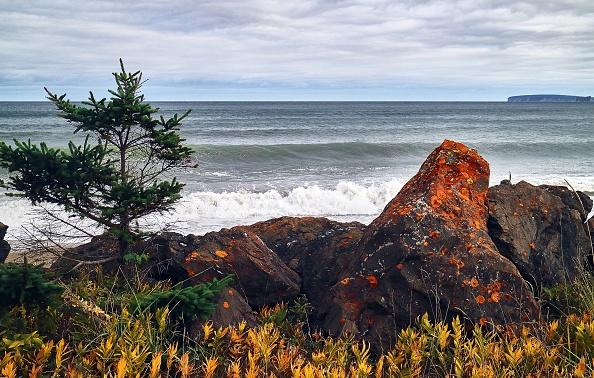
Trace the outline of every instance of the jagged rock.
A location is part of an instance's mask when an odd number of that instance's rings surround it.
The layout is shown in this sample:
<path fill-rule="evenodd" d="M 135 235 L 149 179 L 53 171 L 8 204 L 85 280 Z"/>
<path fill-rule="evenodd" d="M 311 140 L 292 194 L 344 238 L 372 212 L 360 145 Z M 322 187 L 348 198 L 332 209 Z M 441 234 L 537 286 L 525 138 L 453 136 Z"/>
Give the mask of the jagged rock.
<path fill-rule="evenodd" d="M 576 193 L 564 187 L 548 186 L 537 187 L 523 181 L 513 185 L 500 185 L 490 188 L 488 196 L 489 216 L 489 233 L 501 253 L 515 264 L 524 278 L 538 289 L 543 286 L 547 287 L 558 283 L 571 282 L 587 264 L 587 258 L 591 253 L 592 247 L 586 228 L 583 223 L 591 209 L 592 203 L 589 197 L 581 193 Z"/>
<path fill-rule="evenodd" d="M 300 278 L 297 273 L 289 268 L 276 253 L 269 249 L 257 235 L 246 228 L 236 227 L 231 229 L 223 229 L 218 232 L 211 232 L 201 237 L 188 238 L 188 244 L 182 264 L 194 282 L 199 282 L 216 278 L 221 278 L 227 275 L 234 275 L 232 286 L 247 299 L 248 304 L 253 308 L 291 300 L 300 294 Z"/>
<path fill-rule="evenodd" d="M 335 334 L 347 330 L 379 342 L 387 347 L 393 342 L 399 329 L 408 325 L 417 317 L 425 313 L 437 319 L 448 319 L 457 314 L 469 321 L 503 323 L 533 318 L 538 315 L 538 307 L 530 289 L 515 266 L 498 252 L 487 231 L 487 209 L 486 202 L 489 178 L 489 164 L 473 150 L 459 143 L 445 140 L 427 159 L 416 174 L 365 231 L 353 257 L 354 263 L 332 290 L 334 300 L 327 308 L 322 326 Z"/>
<path fill-rule="evenodd" d="M 8 226 L 7 226 L 2 223 L 0 223 L 0 263 L 4 263 L 7 257 L 10 252 L 11 248 L 8 242 L 4 240 L 5 237 L 7 232 Z"/>
<path fill-rule="evenodd" d="M 283 217 L 257 223 L 245 228 L 253 232 L 291 268 L 298 273 L 301 278 L 301 293 L 305 294 L 314 309 L 314 317 L 318 310 L 328 299 L 328 289 L 338 281 L 344 271 L 352 261 L 352 252 L 361 237 L 366 226 L 358 222 L 344 223 L 329 220 L 325 218 L 304 217 L 300 218 L 292 217 Z"/>

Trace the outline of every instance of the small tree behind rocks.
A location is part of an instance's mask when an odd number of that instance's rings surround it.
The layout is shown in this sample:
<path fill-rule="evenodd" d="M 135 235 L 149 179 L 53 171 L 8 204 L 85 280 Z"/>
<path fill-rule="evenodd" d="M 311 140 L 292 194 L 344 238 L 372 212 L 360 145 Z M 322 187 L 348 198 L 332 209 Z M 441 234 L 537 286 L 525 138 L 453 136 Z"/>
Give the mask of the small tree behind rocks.
<path fill-rule="evenodd" d="M 179 198 L 184 184 L 167 175 L 177 168 L 187 165 L 193 151 L 184 145 L 184 141 L 178 132 L 182 121 L 189 112 L 169 118 L 157 117 L 158 109 L 148 104 L 140 90 L 144 82 L 140 71 L 132 73 L 126 71 L 120 59 L 121 71 L 113 74 L 118 88 L 109 91 L 111 98 L 97 100 L 92 92 L 82 106 L 73 104 L 63 95 L 59 96 L 46 89 L 49 99 L 59 111 L 59 115 L 74 126 L 74 133 L 85 133 L 86 137 L 81 146 L 69 141 L 67 151 L 48 147 L 45 143 L 35 144 L 15 140 L 13 145 L 0 141 L 0 166 L 10 171 L 10 178 L 1 185 L 29 199 L 33 204 L 53 204 L 78 217 L 91 220 L 117 237 L 120 255 L 127 254 L 130 243 L 140 236 L 140 231 L 133 227 L 138 220 L 151 214 L 159 214 L 169 211 Z"/>

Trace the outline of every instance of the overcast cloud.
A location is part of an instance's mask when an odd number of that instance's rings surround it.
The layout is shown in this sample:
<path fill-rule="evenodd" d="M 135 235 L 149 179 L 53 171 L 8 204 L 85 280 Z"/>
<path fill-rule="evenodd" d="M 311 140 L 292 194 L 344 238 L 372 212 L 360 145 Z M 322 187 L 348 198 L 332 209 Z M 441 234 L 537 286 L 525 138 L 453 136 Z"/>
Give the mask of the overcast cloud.
<path fill-rule="evenodd" d="M 43 84 L 81 99 L 87 89 L 104 89 L 111 84 L 109 73 L 117 68 L 117 58 L 122 57 L 130 69 L 142 69 L 150 80 L 145 92 L 154 99 L 222 100 L 251 99 L 385 99 L 389 100 L 424 99 L 499 99 L 508 95 L 538 92 L 559 92 L 573 94 L 593 94 L 594 72 L 594 1 L 590 0 L 465 0 L 449 1 L 427 0 L 302 0 L 298 1 L 232 0 L 198 1 L 183 0 L 119 1 L 0 1 L 0 100 L 41 99 Z"/>

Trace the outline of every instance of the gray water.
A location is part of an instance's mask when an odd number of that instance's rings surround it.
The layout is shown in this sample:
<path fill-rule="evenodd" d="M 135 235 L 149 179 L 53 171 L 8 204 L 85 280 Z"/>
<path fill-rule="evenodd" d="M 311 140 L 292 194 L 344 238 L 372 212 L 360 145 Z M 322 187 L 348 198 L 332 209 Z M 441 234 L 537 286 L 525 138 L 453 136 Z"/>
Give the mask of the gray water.
<path fill-rule="evenodd" d="M 533 183 L 563 184 L 566 179 L 578 190 L 594 193 L 594 104 L 429 102 L 169 102 L 155 104 L 167 115 L 192 109 L 182 128 L 182 134 L 197 152 L 198 168 L 178 173 L 178 177 L 187 183 L 183 200 L 170 217 L 189 231 L 198 233 L 282 215 L 311 215 L 367 222 L 374 218 L 410 177 L 415 174 L 426 155 L 445 139 L 458 140 L 476 149 L 490 162 L 492 185 L 511 175 L 513 181 L 526 180 Z M 0 103 L 0 140 L 29 139 L 56 147 L 65 147 L 68 139 L 81 140 L 82 136 L 72 136 L 73 127 L 57 116 L 50 103 Z M 30 206 L 26 201 L 0 198 L 1 221 L 13 226 L 13 231 L 28 221 Z"/>

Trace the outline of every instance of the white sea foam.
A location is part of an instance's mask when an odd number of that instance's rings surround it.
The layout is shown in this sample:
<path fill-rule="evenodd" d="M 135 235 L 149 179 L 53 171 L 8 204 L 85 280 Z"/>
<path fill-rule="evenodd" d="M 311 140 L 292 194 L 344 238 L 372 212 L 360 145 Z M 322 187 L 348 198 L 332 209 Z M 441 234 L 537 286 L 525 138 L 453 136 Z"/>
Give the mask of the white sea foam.
<path fill-rule="evenodd" d="M 323 188 L 319 186 L 297 187 L 285 193 L 277 190 L 270 190 L 263 192 L 238 191 L 217 193 L 208 191 L 186 193 L 180 202 L 171 213 L 158 221 L 154 218 L 150 224 L 176 222 L 176 229 L 198 234 L 240 224 L 245 224 L 280 216 L 322 216 L 340 220 L 356 220 L 369 223 L 397 193 L 403 183 L 397 179 L 379 184 L 364 185 L 346 181 L 340 182 L 333 188 Z M 1 221 L 10 226 L 9 236 L 15 237 L 21 234 L 22 227 L 27 227 L 35 215 L 29 202 L 21 199 L 3 199 Z"/>
<path fill-rule="evenodd" d="M 356 220 L 367 223 L 380 213 L 383 208 L 398 192 L 404 183 L 398 180 L 392 180 L 379 184 L 364 185 L 346 181 L 339 182 L 334 188 L 324 188 L 317 186 L 297 187 L 285 193 L 275 190 L 270 190 L 263 192 L 238 191 L 217 193 L 213 192 L 198 192 L 188 193 L 169 218 L 186 225 L 187 229 L 193 232 L 200 233 L 241 224 L 245 224 L 280 216 L 321 216 L 344 221 Z"/>
<path fill-rule="evenodd" d="M 307 186 L 298 187 L 285 192 L 273 189 L 261 192 L 256 192 L 244 190 L 223 192 L 201 191 L 185 193 L 183 198 L 170 214 L 149 220 L 150 227 L 161 227 L 166 224 L 175 223 L 173 229 L 180 232 L 200 234 L 242 224 L 246 224 L 281 216 L 320 216 L 342 221 L 357 221 L 368 223 L 375 218 L 402 187 L 404 180 L 395 179 L 386 182 L 373 184 L 364 184 L 347 181 L 341 181 L 333 187 Z M 22 199 L 9 199 L 3 198 L 0 203 L 0 220 L 10 226 L 8 238 L 22 237 L 23 229 L 36 217 L 29 202 Z M 591 182 L 576 180 L 571 184 L 578 190 L 592 191 Z M 549 180 L 548 183 L 563 184 L 562 180 Z"/>

